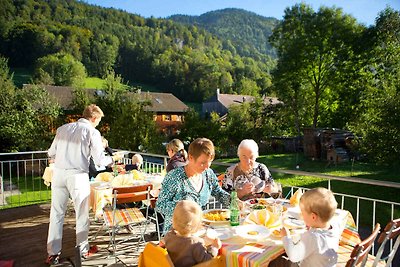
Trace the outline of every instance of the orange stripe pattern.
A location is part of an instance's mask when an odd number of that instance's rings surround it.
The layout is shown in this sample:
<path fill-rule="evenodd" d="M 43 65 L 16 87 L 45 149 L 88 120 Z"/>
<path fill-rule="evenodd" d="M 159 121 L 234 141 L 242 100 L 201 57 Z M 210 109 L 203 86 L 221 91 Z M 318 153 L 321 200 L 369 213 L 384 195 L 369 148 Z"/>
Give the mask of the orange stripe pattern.
<path fill-rule="evenodd" d="M 146 219 L 138 208 L 127 208 L 125 209 L 119 209 L 115 210 L 115 225 L 113 222 L 113 211 L 111 210 L 104 210 L 103 215 L 103 217 L 107 226 L 125 226 L 130 224 L 146 222 Z"/>

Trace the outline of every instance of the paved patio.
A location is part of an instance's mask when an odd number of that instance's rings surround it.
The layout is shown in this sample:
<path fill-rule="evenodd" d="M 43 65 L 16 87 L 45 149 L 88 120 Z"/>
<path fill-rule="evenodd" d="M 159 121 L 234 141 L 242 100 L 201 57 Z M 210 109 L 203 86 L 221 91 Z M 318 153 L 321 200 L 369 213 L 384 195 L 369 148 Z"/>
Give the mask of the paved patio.
<path fill-rule="evenodd" d="M 15 260 L 15 267 L 24 266 L 47 266 L 44 262 L 47 256 L 46 245 L 50 208 L 50 204 L 43 204 L 16 208 L 0 210 L 0 260 Z M 74 266 L 75 244 L 75 215 L 73 210 L 69 209 L 65 218 L 62 255 L 61 254 L 62 262 L 57 266 Z M 97 245 L 100 251 L 88 260 L 82 261 L 82 266 L 125 266 L 121 263 L 115 263 L 114 258 L 109 258 L 109 252 L 107 249 L 109 237 L 106 231 L 102 229 L 95 241 L 91 241 L 91 245 Z M 129 266 L 137 266 L 138 253 L 143 249 L 143 245 L 135 252 L 135 242 L 127 242 L 121 250 L 127 255 L 120 258 Z M 93 221 L 94 215 L 90 213 L 91 223 L 89 237 L 93 238 L 102 223 Z M 146 236 L 146 241 L 157 239 L 156 235 L 150 234 Z M 150 224 L 147 233 L 155 232 L 155 224 Z M 119 235 L 125 237 L 129 234 L 127 230 Z"/>

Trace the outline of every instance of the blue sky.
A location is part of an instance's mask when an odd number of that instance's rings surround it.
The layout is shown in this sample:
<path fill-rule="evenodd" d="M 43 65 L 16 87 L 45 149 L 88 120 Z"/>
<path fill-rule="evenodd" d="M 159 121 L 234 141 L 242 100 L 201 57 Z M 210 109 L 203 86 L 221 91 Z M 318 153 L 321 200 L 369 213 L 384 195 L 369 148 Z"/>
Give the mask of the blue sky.
<path fill-rule="evenodd" d="M 163 18 L 175 14 L 196 15 L 200 15 L 209 11 L 233 7 L 234 8 L 239 8 L 254 12 L 260 15 L 268 17 L 274 17 L 281 20 L 284 13 L 284 9 L 302 1 L 288 0 L 82 0 L 87 3 L 107 7 L 112 7 L 123 10 L 146 17 L 153 16 L 157 18 Z M 358 22 L 368 26 L 374 24 L 375 19 L 380 11 L 389 6 L 396 10 L 400 10 L 400 0 L 308 0 L 304 2 L 312 6 L 314 10 L 318 10 L 321 5 L 329 7 L 337 6 L 343 9 L 345 13 L 350 14 L 357 19 Z"/>

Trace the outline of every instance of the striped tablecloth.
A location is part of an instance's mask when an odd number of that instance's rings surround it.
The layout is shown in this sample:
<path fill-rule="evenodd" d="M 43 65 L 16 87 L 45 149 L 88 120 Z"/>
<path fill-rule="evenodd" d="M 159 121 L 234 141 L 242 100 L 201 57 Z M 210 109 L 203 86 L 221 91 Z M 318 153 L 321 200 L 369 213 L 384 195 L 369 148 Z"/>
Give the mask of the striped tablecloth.
<path fill-rule="evenodd" d="M 229 266 L 235 267 L 268 266 L 268 264 L 279 256 L 284 253 L 284 249 L 282 245 L 276 245 L 246 244 L 224 244 L 221 250 L 223 255 L 225 255 L 226 259 L 226 265 Z"/>
<path fill-rule="evenodd" d="M 339 245 L 342 246 L 349 245 L 353 247 L 357 244 L 361 242 L 361 239 L 358 232 L 353 218 L 350 212 L 349 211 L 341 210 L 346 213 L 345 220 L 345 225 L 339 241 Z"/>
<path fill-rule="evenodd" d="M 223 245 L 220 253 L 226 257 L 226 267 L 255 267 L 268 266 L 270 262 L 281 255 L 285 252 L 281 241 L 276 238 L 271 236 L 261 244 L 253 243 L 248 243 L 242 239 L 235 236 L 227 240 L 222 241 Z M 350 212 L 343 210 L 337 210 L 334 218 L 332 219 L 338 221 L 340 226 L 343 230 L 340 240 L 340 245 L 352 245 L 360 242 L 360 238 L 356 228 L 354 220 Z"/>

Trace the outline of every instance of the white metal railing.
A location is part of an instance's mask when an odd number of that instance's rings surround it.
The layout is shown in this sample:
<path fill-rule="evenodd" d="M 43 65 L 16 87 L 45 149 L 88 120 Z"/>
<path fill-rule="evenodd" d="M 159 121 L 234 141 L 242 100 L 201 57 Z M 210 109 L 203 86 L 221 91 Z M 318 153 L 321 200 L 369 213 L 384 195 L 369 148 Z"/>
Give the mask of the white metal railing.
<path fill-rule="evenodd" d="M 32 152 L 4 153 L 0 153 L 0 208 L 8 208 L 39 203 L 44 203 L 50 201 L 51 195 L 50 189 L 43 182 L 42 177 L 45 169 L 48 165 L 47 151 L 34 151 Z M 165 168 L 167 156 L 144 153 L 140 153 L 144 159 L 142 171 L 146 173 L 161 173 Z M 130 164 L 133 160 L 129 157 L 125 157 L 120 162 L 124 164 Z M 127 151 L 127 154 L 133 154 L 137 152 Z"/>
<path fill-rule="evenodd" d="M 141 168 L 141 171 L 147 173 L 162 173 L 162 171 L 164 171 L 167 164 L 167 162 L 168 156 L 158 155 L 157 154 L 143 153 L 138 152 L 126 151 L 129 155 L 133 154 L 138 153 L 143 157 L 143 164 Z M 132 158 L 130 157 L 125 157 L 120 161 L 124 164 L 131 164 L 132 162 Z"/>

